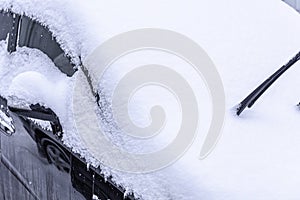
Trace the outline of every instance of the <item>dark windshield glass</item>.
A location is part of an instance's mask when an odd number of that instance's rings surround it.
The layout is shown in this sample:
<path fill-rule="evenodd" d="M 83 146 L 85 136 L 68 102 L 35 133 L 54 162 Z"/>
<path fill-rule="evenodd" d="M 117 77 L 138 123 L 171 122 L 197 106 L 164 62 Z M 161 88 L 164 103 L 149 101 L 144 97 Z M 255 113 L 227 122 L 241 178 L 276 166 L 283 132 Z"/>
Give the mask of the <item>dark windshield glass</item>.
<path fill-rule="evenodd" d="M 5 40 L 7 38 L 8 34 L 10 31 L 11 30 L 13 21 L 12 14 L 8 13 L 9 12 L 0 11 L 0 40 Z"/>
<path fill-rule="evenodd" d="M 19 38 L 19 46 L 24 46 L 32 48 L 36 48 L 40 50 L 50 57 L 54 63 L 61 71 L 70 76 L 72 76 L 75 72 L 69 58 L 65 54 L 58 44 L 50 31 L 39 23 L 25 16 L 22 16 L 21 23 Z"/>

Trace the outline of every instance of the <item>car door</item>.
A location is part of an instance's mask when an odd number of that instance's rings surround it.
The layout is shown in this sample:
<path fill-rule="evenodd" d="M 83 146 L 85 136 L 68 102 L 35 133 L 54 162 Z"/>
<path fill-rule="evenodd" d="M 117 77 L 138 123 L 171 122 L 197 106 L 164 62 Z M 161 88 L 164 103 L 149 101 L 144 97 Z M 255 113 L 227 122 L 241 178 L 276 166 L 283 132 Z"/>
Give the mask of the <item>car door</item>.
<path fill-rule="evenodd" d="M 1 182 L 0 191 L 0 199 L 10 200 L 21 199 L 50 199 L 61 200 L 85 199 L 83 195 L 76 190 L 72 185 L 70 172 L 62 170 L 53 164 L 57 155 L 65 151 L 64 146 L 60 144 L 57 137 L 50 131 L 46 131 L 36 123 L 38 119 L 33 119 L 30 121 L 28 117 L 24 117 L 7 109 L 7 102 L 2 96 L 0 106 L 6 110 L 5 115 L 12 119 L 15 128 L 15 132 L 11 134 L 5 134 L 5 128 L 0 135 L 1 162 L 0 169 L 0 178 Z M 2 42 L 7 41 L 8 50 L 12 52 L 16 50 L 16 44 L 19 40 L 19 46 L 24 46 L 38 49 L 51 58 L 62 72 L 70 75 L 74 72 L 72 64 L 66 65 L 66 60 L 68 60 L 48 29 L 37 22 L 25 16 L 20 16 L 7 12 L 1 11 L 0 16 L 0 38 Z M 52 160 L 46 155 L 53 153 Z M 39 140 L 36 139 L 38 132 L 39 129 Z M 65 154 L 66 159 L 71 155 Z M 49 123 L 46 119 L 44 123 Z M 39 144 L 38 141 L 44 141 Z"/>

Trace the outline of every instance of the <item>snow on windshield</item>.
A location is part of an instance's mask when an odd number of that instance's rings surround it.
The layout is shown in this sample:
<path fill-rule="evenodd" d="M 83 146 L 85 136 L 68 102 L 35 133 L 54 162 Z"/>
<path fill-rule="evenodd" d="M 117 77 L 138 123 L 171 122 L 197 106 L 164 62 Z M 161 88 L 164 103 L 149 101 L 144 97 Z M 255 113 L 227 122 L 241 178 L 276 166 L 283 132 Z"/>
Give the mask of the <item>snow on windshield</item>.
<path fill-rule="evenodd" d="M 175 164 L 162 170 L 146 174 L 133 174 L 118 172 L 102 165 L 103 174 L 112 175 L 115 182 L 143 199 L 192 199 L 267 199 L 299 199 L 300 169 L 300 133 L 299 112 L 295 106 L 300 100 L 298 89 L 300 70 L 299 64 L 293 68 L 274 85 L 255 106 L 253 110 L 246 112 L 239 118 L 233 115 L 231 108 L 262 81 L 300 50 L 300 19 L 299 14 L 279 0 L 258 0 L 246 1 L 232 0 L 219 2 L 211 1 L 137 1 L 56 0 L 47 1 L 27 0 L 0 0 L 0 4 L 4 9 L 13 5 L 13 11 L 31 16 L 48 26 L 64 50 L 75 57 L 81 56 L 83 60 L 100 44 L 113 36 L 126 31 L 149 27 L 168 29 L 184 34 L 202 46 L 217 66 L 225 87 L 227 112 L 222 137 L 214 151 L 204 160 L 199 160 L 198 157 L 209 119 L 203 123 L 203 127 L 188 152 Z M 5 50 L 4 43 L 1 43 L 0 86 L 0 93 L 6 96 L 16 95 L 30 103 L 41 103 L 52 108 L 60 118 L 65 131 L 63 142 L 75 152 L 81 154 L 87 161 L 96 166 L 101 164 L 91 156 L 80 140 L 73 121 L 71 104 L 73 83 L 76 76 L 68 78 L 57 70 L 49 58 L 37 50 L 21 48 L 9 56 Z M 134 63 L 165 60 L 164 55 L 153 53 L 133 54 Z M 112 88 L 121 73 L 117 71 L 121 66 L 132 63 L 127 60 L 114 64 L 114 69 L 107 76 L 107 88 Z M 126 149 L 130 149 L 131 145 L 127 138 L 120 140 L 119 136 L 109 138 Z M 136 150 L 144 151 L 143 144 L 139 144 Z M 148 103 L 137 98 L 137 105 Z M 204 107 L 209 104 L 209 100 L 203 100 Z M 168 102 L 169 96 L 160 102 Z M 145 118 L 141 123 L 148 123 Z M 172 64 L 179 63 L 173 59 Z M 145 60 L 140 61 L 143 55 Z M 177 113 L 175 109 L 170 112 Z M 191 83 L 195 78 L 191 77 Z"/>

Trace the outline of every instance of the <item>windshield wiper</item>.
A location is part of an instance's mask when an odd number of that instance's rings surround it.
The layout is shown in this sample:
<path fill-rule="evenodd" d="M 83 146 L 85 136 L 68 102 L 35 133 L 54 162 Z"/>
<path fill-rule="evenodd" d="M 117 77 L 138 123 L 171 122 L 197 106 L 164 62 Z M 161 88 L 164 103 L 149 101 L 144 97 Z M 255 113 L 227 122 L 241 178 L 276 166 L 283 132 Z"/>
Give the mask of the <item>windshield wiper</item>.
<path fill-rule="evenodd" d="M 283 74 L 292 66 L 298 61 L 300 60 L 300 52 L 299 52 L 285 65 L 283 66 L 279 69 L 271 76 L 260 85 L 251 93 L 240 103 L 237 109 L 236 113 L 238 116 L 243 112 L 246 107 L 251 108 L 258 99 L 274 82 Z"/>

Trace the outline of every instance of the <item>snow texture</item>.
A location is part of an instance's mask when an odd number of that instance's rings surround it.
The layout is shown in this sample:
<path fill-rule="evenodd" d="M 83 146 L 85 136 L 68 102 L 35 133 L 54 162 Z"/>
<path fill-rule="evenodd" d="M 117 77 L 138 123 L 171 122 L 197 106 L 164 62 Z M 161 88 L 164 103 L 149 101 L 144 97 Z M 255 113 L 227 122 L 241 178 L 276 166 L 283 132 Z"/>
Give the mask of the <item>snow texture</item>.
<path fill-rule="evenodd" d="M 64 50 L 72 57 L 74 62 L 79 65 L 79 56 L 84 60 L 96 47 L 109 38 L 120 33 L 140 28 L 151 27 L 173 30 L 188 36 L 204 48 L 217 66 L 225 87 L 227 112 L 222 137 L 213 152 L 205 160 L 197 160 L 210 120 L 204 118 L 198 135 L 188 152 L 173 165 L 156 172 L 145 174 L 132 174 L 119 172 L 101 165 L 103 175 L 112 176 L 114 181 L 129 192 L 133 191 L 136 196 L 146 200 L 187 199 L 231 199 L 300 199 L 300 192 L 298 186 L 300 182 L 300 135 L 299 110 L 294 106 L 300 98 L 298 91 L 300 68 L 299 63 L 289 71 L 260 99 L 252 110 L 246 111 L 240 118 L 234 115 L 232 109 L 244 96 L 300 50 L 300 18 L 298 13 L 279 0 L 261 0 L 241 1 L 237 0 L 219 1 L 157 1 L 134 1 L 56 0 L 0 0 L 1 7 L 28 15 L 48 26 Z M 72 115 L 72 92 L 76 75 L 70 79 L 58 70 L 47 56 L 37 50 L 22 47 L 10 55 L 5 50 L 5 42 L 1 42 L 0 61 L 0 93 L 9 99 L 11 103 L 40 103 L 53 109 L 59 117 L 65 132 L 63 138 L 64 143 L 94 166 L 100 165 L 99 161 L 95 160 L 84 146 L 77 134 Z M 193 76 L 192 71 L 183 70 L 185 65 L 174 58 L 168 58 L 172 61 L 165 61 L 165 55 L 152 52 L 132 55 L 133 61 L 124 60 L 114 64 L 115 69 L 108 73 L 105 80 L 108 90 L 112 88 L 122 73 L 117 71 L 123 65 L 152 62 L 165 62 L 176 65 L 178 70 L 188 77 L 191 84 L 200 91 L 196 94 L 205 113 L 201 116 L 211 116 L 209 99 L 204 91 L 204 82 Z M 112 141 L 126 149 L 138 144 L 132 151 L 149 151 L 155 144 L 149 145 L 133 142 L 117 133 L 109 136 Z M 136 102 L 131 104 L 139 106 L 136 112 L 149 110 L 141 104 L 151 105 L 155 98 L 147 101 L 137 97 Z M 176 103 L 169 103 L 170 95 L 160 102 L 176 106 Z M 175 122 L 178 118 L 171 116 L 178 111 L 174 107 L 169 115 Z M 142 117 L 141 122 L 147 124 L 150 120 Z M 166 136 L 158 141 L 172 138 L 174 136 Z M 171 127 L 176 129 L 176 123 L 171 123 Z"/>

